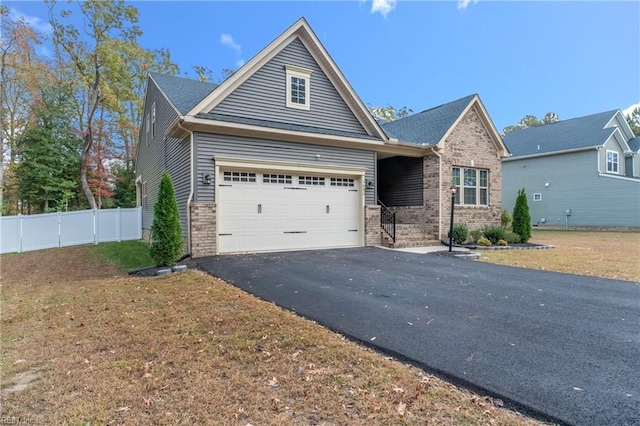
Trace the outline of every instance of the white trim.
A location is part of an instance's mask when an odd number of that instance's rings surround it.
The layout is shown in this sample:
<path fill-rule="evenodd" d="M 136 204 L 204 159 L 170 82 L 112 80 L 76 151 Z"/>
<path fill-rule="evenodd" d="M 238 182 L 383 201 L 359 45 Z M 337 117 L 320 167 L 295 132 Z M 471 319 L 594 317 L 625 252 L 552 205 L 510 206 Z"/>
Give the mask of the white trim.
<path fill-rule="evenodd" d="M 635 136 L 628 123 L 627 122 L 623 112 L 619 108 L 612 117 L 607 123 L 604 127 L 605 129 L 611 127 L 615 127 L 619 129 L 622 127 L 621 131 L 624 135 L 625 139 L 629 140 L 634 138 Z M 615 125 L 612 121 L 616 120 L 620 126 Z"/>
<path fill-rule="evenodd" d="M 156 134 L 156 104 L 155 100 L 152 104 L 151 111 L 151 135 L 152 139 L 155 138 Z"/>
<path fill-rule="evenodd" d="M 213 158 L 216 168 L 235 169 L 243 169 L 285 171 L 296 173 L 326 174 L 356 176 L 364 176 L 366 173 L 366 168 L 305 163 L 300 163 L 277 161 L 214 156 Z"/>
<path fill-rule="evenodd" d="M 607 149 L 605 152 L 605 164 L 606 172 L 609 174 L 616 174 L 620 175 L 620 152 L 618 151 Z M 609 170 L 609 158 L 608 160 L 609 153 L 614 154 L 615 154 L 615 163 L 612 158 L 612 160 L 611 165 L 615 164 L 615 171 L 611 170 Z"/>
<path fill-rule="evenodd" d="M 577 152 L 593 150 L 600 150 L 603 146 L 591 146 L 587 147 L 577 148 L 574 149 L 558 151 L 542 153 L 532 154 L 528 155 L 505 158 L 502 160 L 503 162 L 514 161 L 543 157 L 554 155 L 560 155 L 568 153 L 572 153 Z"/>
<path fill-rule="evenodd" d="M 315 143 L 326 141 L 336 141 L 352 143 L 362 145 L 385 146 L 384 142 L 379 140 L 364 139 L 353 137 L 327 134 L 313 133 L 285 129 L 275 128 L 224 121 L 185 116 L 183 122 L 187 124 L 199 125 L 205 127 L 208 132 L 217 133 L 224 129 L 230 130 L 227 134 L 250 133 L 255 133 L 255 135 L 246 135 L 253 137 L 263 137 L 274 138 L 277 140 L 283 140 L 283 137 L 292 136 L 301 141 L 310 140 L 316 140 Z M 290 138 L 285 141 L 292 141 Z"/>
<path fill-rule="evenodd" d="M 310 110 L 310 95 L 311 77 L 312 71 L 303 68 L 287 65 L 285 65 L 286 91 L 286 100 L 285 104 L 287 108 L 291 108 L 305 110 Z M 292 97 L 292 79 L 293 77 L 304 80 L 305 85 L 304 96 L 305 104 L 293 102 Z"/>
<path fill-rule="evenodd" d="M 601 177 L 611 178 L 629 181 L 640 183 L 640 178 L 636 177 L 630 177 L 618 175 L 610 173 L 603 173 L 601 172 L 597 175 Z"/>
<path fill-rule="evenodd" d="M 199 118 L 188 116 L 178 116 L 169 127 L 168 136 L 176 138 L 183 138 L 190 131 L 198 131 L 228 135 L 248 137 L 260 139 L 271 139 L 285 142 L 302 143 L 307 143 L 325 146 L 360 149 L 365 149 L 392 156 L 397 155 L 412 157 L 422 157 L 427 154 L 431 145 L 418 145 L 406 142 L 390 141 L 386 143 L 380 140 L 363 139 L 354 137 L 290 130 L 216 120 Z"/>

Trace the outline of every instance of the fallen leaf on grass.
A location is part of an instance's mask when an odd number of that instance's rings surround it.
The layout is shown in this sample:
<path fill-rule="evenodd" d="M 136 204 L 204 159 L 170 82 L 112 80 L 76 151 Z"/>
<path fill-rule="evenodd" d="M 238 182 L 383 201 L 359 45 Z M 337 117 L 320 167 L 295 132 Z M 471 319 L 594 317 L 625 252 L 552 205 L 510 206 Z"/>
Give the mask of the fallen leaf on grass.
<path fill-rule="evenodd" d="M 406 408 L 406 404 L 401 402 L 400 402 L 396 408 L 397 413 L 402 417 L 405 415 Z"/>
<path fill-rule="evenodd" d="M 130 407 L 126 406 L 122 406 L 124 407 L 120 407 L 115 410 L 117 412 L 123 412 L 130 411 Z"/>
<path fill-rule="evenodd" d="M 276 377 L 274 377 L 266 383 L 270 387 L 277 387 L 278 385 L 278 381 Z"/>

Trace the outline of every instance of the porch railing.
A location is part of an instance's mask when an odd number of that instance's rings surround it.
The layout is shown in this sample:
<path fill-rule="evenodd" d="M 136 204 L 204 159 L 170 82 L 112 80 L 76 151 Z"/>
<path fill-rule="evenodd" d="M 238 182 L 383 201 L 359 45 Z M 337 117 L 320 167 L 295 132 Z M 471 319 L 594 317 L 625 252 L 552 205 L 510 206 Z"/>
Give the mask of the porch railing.
<path fill-rule="evenodd" d="M 381 228 L 389 235 L 393 242 L 395 242 L 396 236 L 396 227 L 395 212 L 390 209 L 379 200 L 378 199 L 378 203 L 381 207 L 381 213 L 380 218 Z"/>

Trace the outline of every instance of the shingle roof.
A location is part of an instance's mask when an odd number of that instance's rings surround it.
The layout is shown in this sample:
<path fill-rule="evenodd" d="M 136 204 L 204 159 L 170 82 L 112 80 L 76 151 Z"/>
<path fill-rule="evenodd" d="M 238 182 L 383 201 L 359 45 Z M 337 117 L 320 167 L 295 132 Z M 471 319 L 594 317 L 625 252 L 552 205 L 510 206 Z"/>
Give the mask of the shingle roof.
<path fill-rule="evenodd" d="M 640 151 L 640 136 L 638 136 L 628 141 L 628 144 L 630 148 L 633 152 L 637 152 Z"/>
<path fill-rule="evenodd" d="M 382 127 L 388 136 L 392 137 L 404 142 L 433 145 L 437 144 L 458 118 L 476 95 L 476 93 L 457 100 L 417 113 L 407 117 L 383 124 Z"/>
<path fill-rule="evenodd" d="M 614 127 L 603 129 L 618 110 L 613 110 L 586 116 L 570 119 L 546 125 L 513 131 L 504 136 L 503 139 L 513 157 L 565 151 L 570 150 L 600 146 L 604 144 L 614 131 Z"/>
<path fill-rule="evenodd" d="M 181 114 L 186 114 L 219 85 L 200 81 L 187 78 L 171 76 L 159 73 L 151 72 L 151 77 L 174 105 Z"/>

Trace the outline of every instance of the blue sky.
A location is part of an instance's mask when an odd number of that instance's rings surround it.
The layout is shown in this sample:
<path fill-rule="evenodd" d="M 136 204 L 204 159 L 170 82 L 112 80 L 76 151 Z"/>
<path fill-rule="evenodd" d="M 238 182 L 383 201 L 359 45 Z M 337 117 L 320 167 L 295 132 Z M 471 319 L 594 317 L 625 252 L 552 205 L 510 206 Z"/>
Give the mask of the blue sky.
<path fill-rule="evenodd" d="M 624 110 L 640 101 L 640 1 L 612 2 L 546 1 L 542 2 L 469 0 L 457 1 L 413 1 L 375 0 L 370 1 L 257 1 L 130 2 L 140 10 L 141 44 L 147 48 L 168 48 L 183 73 L 193 74 L 191 65 L 205 65 L 218 76 L 223 68 L 235 68 L 247 61 L 300 17 L 304 16 L 360 97 L 367 105 L 409 107 L 416 112 L 478 92 L 499 131 L 530 113 L 539 117 L 552 110 L 564 119 L 620 108 Z M 16 13 L 46 29 L 46 7 L 43 2 L 2 2 Z"/>

